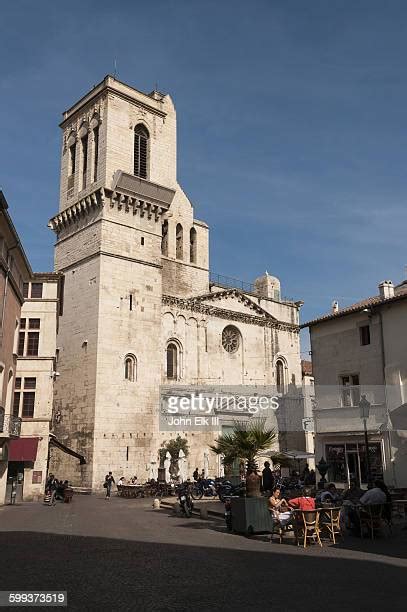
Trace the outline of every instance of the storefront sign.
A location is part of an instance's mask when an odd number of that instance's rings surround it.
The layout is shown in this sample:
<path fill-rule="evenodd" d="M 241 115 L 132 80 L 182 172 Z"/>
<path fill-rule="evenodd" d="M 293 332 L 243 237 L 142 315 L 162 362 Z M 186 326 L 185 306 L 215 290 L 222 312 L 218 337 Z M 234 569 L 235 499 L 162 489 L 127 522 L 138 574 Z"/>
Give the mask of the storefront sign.
<path fill-rule="evenodd" d="M 41 484 L 42 480 L 42 471 L 33 471 L 32 478 L 32 484 Z"/>

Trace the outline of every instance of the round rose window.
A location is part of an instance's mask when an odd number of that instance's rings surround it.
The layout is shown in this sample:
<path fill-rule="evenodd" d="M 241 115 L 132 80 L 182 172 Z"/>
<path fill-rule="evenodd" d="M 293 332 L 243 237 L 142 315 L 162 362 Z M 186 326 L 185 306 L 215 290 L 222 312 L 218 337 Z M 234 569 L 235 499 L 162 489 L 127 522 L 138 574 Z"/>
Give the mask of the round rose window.
<path fill-rule="evenodd" d="M 235 327 L 231 325 L 225 327 L 222 333 L 222 345 L 225 350 L 230 353 L 234 353 L 238 350 L 240 343 L 240 335 L 239 330 Z"/>

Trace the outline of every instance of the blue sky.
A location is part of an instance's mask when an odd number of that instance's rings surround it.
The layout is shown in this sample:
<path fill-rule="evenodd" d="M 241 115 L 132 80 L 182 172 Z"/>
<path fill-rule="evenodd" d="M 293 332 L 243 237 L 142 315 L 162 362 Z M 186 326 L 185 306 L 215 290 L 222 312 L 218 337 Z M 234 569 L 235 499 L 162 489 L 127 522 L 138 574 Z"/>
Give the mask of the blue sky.
<path fill-rule="evenodd" d="M 178 115 L 178 178 L 195 206 L 196 215 L 211 225 L 211 269 L 215 272 L 249 281 L 267 270 L 281 279 L 283 295 L 304 300 L 303 321 L 327 311 L 335 298 L 342 306 L 377 292 L 377 282 L 388 278 L 398 282 L 406 277 L 407 177 L 407 5 L 404 1 L 311 0 L 193 1 L 195 0 L 92 2 L 4 1 L 0 26 L 0 184 L 9 202 L 10 210 L 35 271 L 52 269 L 53 236 L 46 224 L 58 207 L 60 135 L 58 125 L 63 111 L 114 68 L 116 58 L 118 78 L 147 92 L 156 85 L 174 98 Z"/>

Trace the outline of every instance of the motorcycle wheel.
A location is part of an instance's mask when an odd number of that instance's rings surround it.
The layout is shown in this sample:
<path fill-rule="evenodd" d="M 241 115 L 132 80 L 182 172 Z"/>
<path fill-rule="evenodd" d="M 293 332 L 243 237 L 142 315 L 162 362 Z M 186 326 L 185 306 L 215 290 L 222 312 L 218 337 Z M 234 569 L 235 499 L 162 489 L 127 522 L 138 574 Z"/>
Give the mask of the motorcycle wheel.
<path fill-rule="evenodd" d="M 203 491 L 200 489 L 196 487 L 193 487 L 191 491 L 191 495 L 194 500 L 198 500 L 202 499 L 203 495 Z"/>
<path fill-rule="evenodd" d="M 185 505 L 184 508 L 185 517 L 188 518 L 192 517 L 191 516 L 191 511 L 188 505 Z"/>

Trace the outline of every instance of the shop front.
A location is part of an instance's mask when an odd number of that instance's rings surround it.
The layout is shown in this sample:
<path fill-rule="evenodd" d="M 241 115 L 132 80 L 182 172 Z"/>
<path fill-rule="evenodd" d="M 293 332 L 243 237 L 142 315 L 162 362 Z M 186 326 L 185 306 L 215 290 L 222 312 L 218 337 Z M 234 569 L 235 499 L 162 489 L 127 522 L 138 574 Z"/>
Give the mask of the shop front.
<path fill-rule="evenodd" d="M 324 456 L 328 464 L 328 469 L 327 478 L 329 482 L 333 482 L 341 487 L 348 485 L 350 481 L 354 481 L 361 485 L 367 486 L 368 480 L 367 458 L 364 440 L 360 437 L 353 437 L 353 436 L 344 441 L 334 440 L 330 441 L 324 440 Z M 378 439 L 369 441 L 368 447 L 371 476 L 373 480 L 378 479 L 383 479 L 383 444 L 382 440 Z"/>

